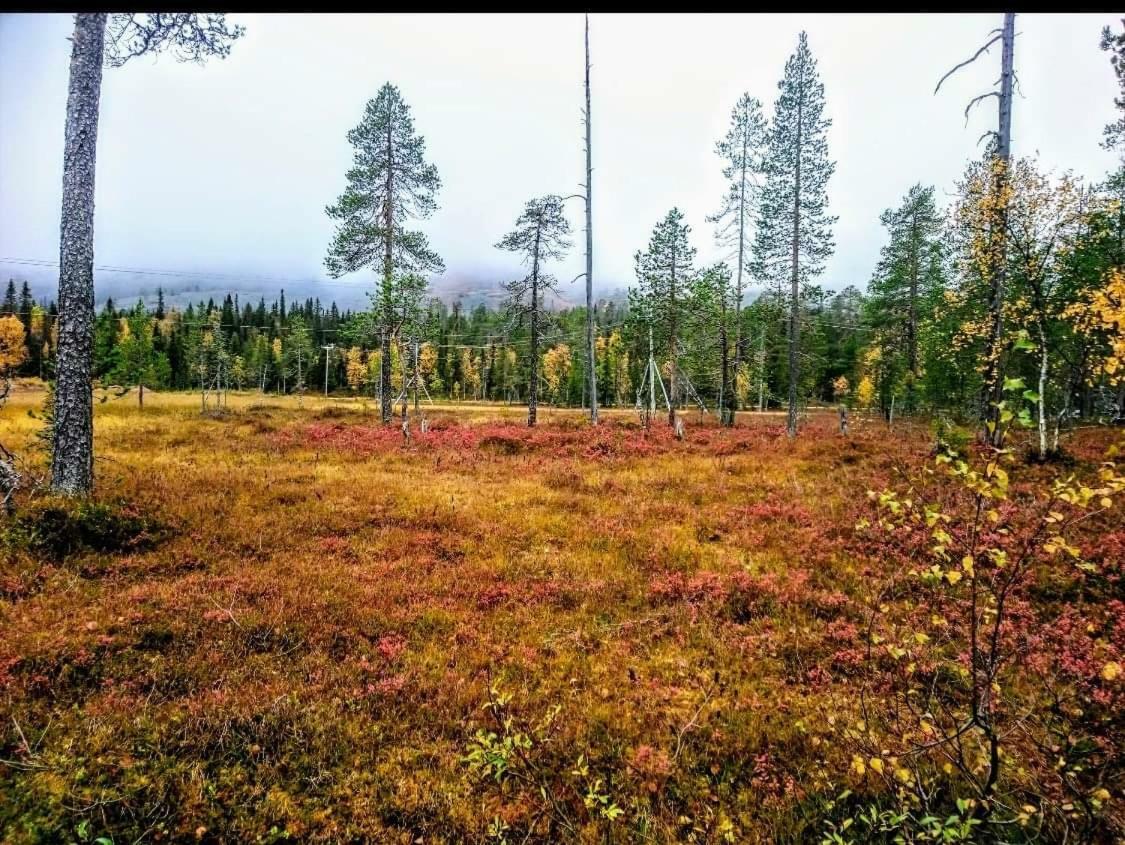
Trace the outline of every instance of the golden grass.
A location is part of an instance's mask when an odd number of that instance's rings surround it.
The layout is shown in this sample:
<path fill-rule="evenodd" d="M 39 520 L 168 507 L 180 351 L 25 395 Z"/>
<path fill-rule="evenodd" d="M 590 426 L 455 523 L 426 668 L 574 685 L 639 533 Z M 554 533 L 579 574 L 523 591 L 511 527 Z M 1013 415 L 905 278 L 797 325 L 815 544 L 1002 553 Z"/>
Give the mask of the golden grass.
<path fill-rule="evenodd" d="M 781 416 L 743 415 L 734 433 L 688 417 L 688 442 L 676 443 L 662 427 L 643 437 L 632 410 L 606 410 L 601 453 L 587 454 L 581 410 L 543 409 L 540 433 L 520 433 L 524 407 L 465 403 L 426 409 L 436 429 L 407 447 L 396 429 L 379 441 L 375 404 L 355 399 L 232 394 L 224 417 L 201 417 L 198 394 L 146 394 L 142 412 L 133 395 L 96 405 L 97 499 L 129 502 L 172 528 L 173 535 L 148 551 L 79 554 L 56 563 L 9 550 L 0 605 L 3 758 L 23 760 L 0 790 L 0 838 L 7 842 L 72 841 L 79 826 L 117 842 L 171 841 L 448 842 L 487 841 L 495 817 L 508 824 L 510 841 L 757 841 L 807 838 L 818 830 L 809 802 L 847 782 L 848 755 L 833 743 L 826 719 L 854 712 L 854 692 L 845 673 L 823 682 L 809 672 L 829 663 L 828 625 L 857 615 L 839 603 L 863 590 L 857 563 L 838 542 L 864 507 L 863 491 L 929 450 L 925 430 L 908 426 L 891 438 L 879 422 L 855 423 L 848 442 L 836 435 L 831 414 L 813 419 L 796 444 L 785 441 Z M 502 783 L 478 777 L 464 761 L 478 727 L 504 734 L 488 709 L 490 677 L 519 732 L 559 706 L 559 715 Z M 42 392 L 23 384 L 0 414 L 0 442 L 29 454 Z M 725 580 L 742 572 L 761 580 L 765 611 L 732 603 Z M 581 800 L 595 780 L 625 815 L 611 822 Z M 560 810 L 551 812 L 538 787 L 550 789 Z M 572 774 L 582 756 L 590 774 Z"/>

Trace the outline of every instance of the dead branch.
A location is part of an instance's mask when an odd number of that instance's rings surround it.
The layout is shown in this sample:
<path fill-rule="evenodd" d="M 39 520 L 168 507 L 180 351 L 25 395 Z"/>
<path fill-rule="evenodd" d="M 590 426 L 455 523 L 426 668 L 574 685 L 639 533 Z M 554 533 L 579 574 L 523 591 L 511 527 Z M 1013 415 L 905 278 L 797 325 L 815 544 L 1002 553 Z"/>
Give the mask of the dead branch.
<path fill-rule="evenodd" d="M 996 34 L 987 42 L 970 58 L 956 65 L 941 78 L 935 88 L 934 93 L 936 95 L 944 81 L 958 70 L 972 63 L 984 53 L 988 51 L 991 46 L 1002 38 L 1002 34 Z"/>

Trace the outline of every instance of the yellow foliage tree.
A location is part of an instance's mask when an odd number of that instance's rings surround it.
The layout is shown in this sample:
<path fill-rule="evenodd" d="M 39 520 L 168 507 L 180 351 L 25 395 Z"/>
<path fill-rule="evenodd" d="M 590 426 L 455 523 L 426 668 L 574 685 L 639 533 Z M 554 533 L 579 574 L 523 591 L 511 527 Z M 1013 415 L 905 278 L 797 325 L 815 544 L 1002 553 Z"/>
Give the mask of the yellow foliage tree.
<path fill-rule="evenodd" d="M 470 349 L 466 348 L 461 351 L 460 361 L 461 369 L 461 387 L 465 398 L 476 398 L 481 385 L 481 375 L 479 367 Z"/>
<path fill-rule="evenodd" d="M 876 396 L 876 388 L 874 383 L 870 376 L 864 375 L 860 381 L 856 391 L 856 398 L 861 408 L 866 409 L 870 407 L 874 401 Z"/>
<path fill-rule="evenodd" d="M 1112 384 L 1117 385 L 1125 381 L 1125 268 L 1114 268 L 1108 274 L 1102 287 L 1088 292 L 1084 298 L 1066 309 L 1064 316 L 1072 320 L 1078 331 L 1095 332 L 1104 336 L 1106 345 L 1098 355 L 1091 373 L 1091 381 L 1103 376 Z"/>
<path fill-rule="evenodd" d="M 543 356 L 543 377 L 553 398 L 557 401 L 560 392 L 569 377 L 573 363 L 570 346 L 566 344 L 559 344 L 546 352 Z"/>
<path fill-rule="evenodd" d="M 23 324 L 17 317 L 9 315 L 0 318 L 0 372 L 6 377 L 10 376 L 11 372 L 27 359 L 27 350 L 25 342 L 25 332 Z"/>
<path fill-rule="evenodd" d="M 354 395 L 363 386 L 367 373 L 366 365 L 363 359 L 363 352 L 358 346 L 352 346 L 347 350 L 345 361 L 345 371 L 348 384 Z"/>

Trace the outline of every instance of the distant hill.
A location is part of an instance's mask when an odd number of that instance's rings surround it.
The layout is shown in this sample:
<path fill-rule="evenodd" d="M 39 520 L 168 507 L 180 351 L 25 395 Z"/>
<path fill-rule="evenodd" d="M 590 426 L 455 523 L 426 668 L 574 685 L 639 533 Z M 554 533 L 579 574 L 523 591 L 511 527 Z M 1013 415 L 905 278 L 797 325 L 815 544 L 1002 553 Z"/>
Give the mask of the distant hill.
<path fill-rule="evenodd" d="M 158 289 L 163 288 L 166 305 L 182 308 L 188 304 L 211 299 L 219 302 L 229 293 L 238 295 L 241 303 L 255 304 L 262 298 L 271 303 L 284 289 L 287 302 L 302 301 L 310 297 L 319 298 L 326 306 L 334 301 L 340 310 L 365 310 L 369 305 L 368 292 L 375 289 L 375 279 L 368 284 L 357 278 L 332 281 L 304 280 L 280 277 L 228 274 L 95 270 L 96 307 L 100 310 L 110 297 L 118 304 L 130 304 L 140 297 L 148 306 L 155 303 Z M 460 300 L 464 308 L 473 308 L 482 303 L 493 308 L 501 304 L 504 297 L 500 279 L 482 274 L 449 272 L 432 280 L 430 294 L 449 304 Z M 18 287 L 26 279 L 35 299 L 43 302 L 55 299 L 58 281 L 57 269 L 49 266 L 0 262 L 0 280 L 14 279 Z M 561 296 L 546 295 L 545 303 L 549 310 L 584 305 L 584 289 L 579 282 L 572 285 L 559 284 Z M 622 285 L 609 293 L 600 290 L 597 298 L 621 302 L 627 298 Z"/>

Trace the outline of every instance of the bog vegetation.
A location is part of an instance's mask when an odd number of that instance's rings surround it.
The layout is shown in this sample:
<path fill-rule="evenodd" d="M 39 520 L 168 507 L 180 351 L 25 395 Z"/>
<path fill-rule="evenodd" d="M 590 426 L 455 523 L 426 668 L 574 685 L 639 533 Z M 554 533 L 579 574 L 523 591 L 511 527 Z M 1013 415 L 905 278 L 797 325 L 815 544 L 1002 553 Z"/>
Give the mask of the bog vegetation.
<path fill-rule="evenodd" d="M 384 84 L 347 136 L 356 158 L 329 216 L 337 225 L 324 262 L 332 276 L 368 269 L 376 277 L 370 310 L 346 313 L 317 301 L 239 301 L 92 306 L 93 147 L 79 142 L 96 113 L 102 68 L 165 47 L 190 60 L 226 56 L 242 31 L 215 14 L 77 15 L 68 118 L 60 304 L 41 303 L 12 280 L 0 310 L 0 491 L 6 512 L 0 531 L 0 839 L 15 842 L 819 842 L 1120 842 L 1125 835 L 1125 467 L 1125 168 L 1093 184 L 1011 153 L 1014 14 L 985 43 L 1001 45 L 1000 86 L 968 104 L 998 100 L 997 127 L 942 209 L 934 187 L 918 183 L 879 218 L 887 240 L 866 291 L 817 284 L 834 247 L 826 90 L 804 33 L 785 67 L 772 113 L 747 92 L 715 147 L 729 187 L 712 219 L 730 260 L 698 267 L 698 240 L 677 208 L 655 211 L 651 239 L 636 252 L 636 282 L 624 302 L 592 300 L 593 198 L 589 131 L 583 195 L 531 197 L 497 232 L 496 247 L 520 257 L 527 273 L 504 283 L 501 309 L 428 298 L 427 282 L 444 264 L 415 223 L 436 213 L 441 181 L 400 90 Z M 587 307 L 557 309 L 553 265 L 573 247 L 567 201 L 584 200 Z M 1102 44 L 1125 86 L 1124 38 L 1106 31 Z M 1105 146 L 1120 148 L 1122 122 L 1106 127 Z M 587 32 L 585 126 L 592 110 Z"/>

